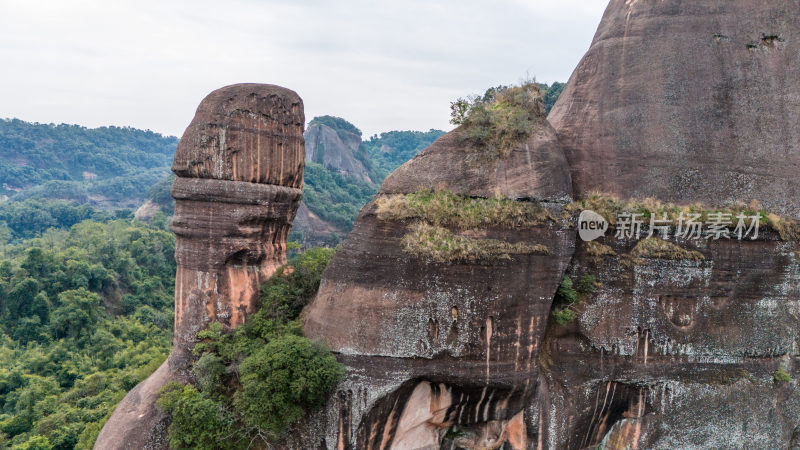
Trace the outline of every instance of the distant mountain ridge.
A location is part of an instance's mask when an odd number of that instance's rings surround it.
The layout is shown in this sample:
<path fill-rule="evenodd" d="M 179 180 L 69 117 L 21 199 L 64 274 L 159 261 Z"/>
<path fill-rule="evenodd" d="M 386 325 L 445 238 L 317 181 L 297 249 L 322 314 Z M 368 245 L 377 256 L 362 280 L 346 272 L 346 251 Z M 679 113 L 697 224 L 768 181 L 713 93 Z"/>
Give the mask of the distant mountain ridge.
<path fill-rule="evenodd" d="M 150 187 L 169 173 L 169 167 L 178 139 L 153 132 L 124 127 L 86 128 L 78 125 L 29 123 L 18 119 L 0 119 L 0 196 L 18 199 L 34 197 L 67 199 L 103 207 L 134 207 L 141 203 Z"/>
<path fill-rule="evenodd" d="M 32 199 L 37 201 L 29 204 L 49 208 L 52 200 L 64 200 L 103 209 L 139 209 L 138 217 L 148 220 L 160 209 L 171 215 L 173 203 L 169 193 L 173 178 L 169 168 L 179 139 L 150 131 L 116 127 L 87 128 L 79 125 L 30 123 L 17 119 L 0 119 L 0 202 Z M 348 233 L 358 212 L 371 198 L 386 175 L 444 133 L 435 129 L 428 132 L 394 131 L 375 135 L 362 143 L 360 130 L 346 120 L 331 116 L 322 116 L 311 120 L 306 131 L 307 165 L 304 192 L 305 201 L 293 237 L 309 245 L 333 245 Z M 0 215 L 0 222 L 16 223 L 19 218 Z"/>
<path fill-rule="evenodd" d="M 137 209 L 136 218 L 150 220 L 159 210 L 171 215 L 174 202 L 169 194 L 173 178 L 170 167 L 179 138 L 127 127 L 87 128 L 79 125 L 30 123 L 17 119 L 0 119 L 0 201 L 36 200 L 23 208 L 12 208 L 7 211 L 27 210 L 32 205 L 50 205 L 49 200 L 64 200 L 101 209 Z M 361 130 L 345 119 L 327 115 L 312 118 L 305 129 L 306 159 L 304 198 L 292 231 L 292 239 L 300 241 L 303 247 L 334 245 L 348 234 L 359 211 L 377 192 L 380 185 L 388 175 L 444 134 L 443 130 L 413 131 L 388 131 L 363 139 Z M 564 87 L 564 83 L 554 83 L 550 86 L 540 84 L 548 113 Z M 19 217 L 4 217 L 0 210 L 0 222 L 19 222 Z"/>
<path fill-rule="evenodd" d="M 368 157 L 361 147 L 361 131 L 351 124 L 343 119 L 331 116 L 323 116 L 312 119 L 304 134 L 305 142 L 306 160 L 323 165 L 326 169 L 333 170 L 338 173 L 370 183 L 372 182 L 363 160 Z"/>

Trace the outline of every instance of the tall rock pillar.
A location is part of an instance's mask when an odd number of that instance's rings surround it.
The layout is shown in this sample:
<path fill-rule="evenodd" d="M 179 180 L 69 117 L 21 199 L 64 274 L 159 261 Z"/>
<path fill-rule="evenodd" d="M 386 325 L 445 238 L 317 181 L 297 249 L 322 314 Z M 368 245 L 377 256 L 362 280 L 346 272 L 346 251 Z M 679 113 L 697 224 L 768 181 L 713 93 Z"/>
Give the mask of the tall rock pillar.
<path fill-rule="evenodd" d="M 295 92 L 278 86 L 259 84 L 236 84 L 218 89 L 204 98 L 178 146 L 172 169 L 178 176 L 171 191 L 177 202 L 172 228 L 177 237 L 176 253 L 175 326 L 173 351 L 168 360 L 152 375 L 128 393 L 103 428 L 95 444 L 95 449 L 121 449 L 166 448 L 166 418 L 155 405 L 160 387 L 172 380 L 187 380 L 196 333 L 215 320 L 230 330 L 243 323 L 256 309 L 260 284 L 285 262 L 285 246 L 291 226 L 301 200 L 304 163 L 304 114 L 302 100 Z"/>
<path fill-rule="evenodd" d="M 177 205 L 171 227 L 177 236 L 176 259 L 178 263 L 175 298 L 175 348 L 169 362 L 174 370 L 183 369 L 189 361 L 191 348 L 196 333 L 212 321 L 219 321 L 228 329 L 234 328 L 255 310 L 259 285 L 285 262 L 285 244 L 302 195 L 304 156 L 304 113 L 301 99 L 292 91 L 272 85 L 241 84 L 221 88 L 205 98 L 178 145 L 172 170 L 179 176 L 171 189 Z"/>

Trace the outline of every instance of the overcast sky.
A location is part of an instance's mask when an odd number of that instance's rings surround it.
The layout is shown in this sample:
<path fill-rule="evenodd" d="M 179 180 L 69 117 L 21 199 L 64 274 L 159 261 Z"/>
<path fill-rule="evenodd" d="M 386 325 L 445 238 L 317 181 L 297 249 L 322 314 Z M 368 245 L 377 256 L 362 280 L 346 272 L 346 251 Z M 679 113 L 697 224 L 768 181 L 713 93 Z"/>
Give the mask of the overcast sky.
<path fill-rule="evenodd" d="M 107 0 L 0 0 L 0 116 L 47 123 L 75 123 L 92 127 L 104 125 L 130 126 L 181 136 L 202 97 L 218 87 L 239 82 L 261 82 L 281 85 L 295 90 L 304 100 L 307 120 L 323 113 L 347 118 L 368 135 L 395 129 L 449 129 L 449 101 L 495 85 L 513 83 L 530 76 L 541 82 L 565 81 L 589 46 L 607 1 L 603 0 L 508 0 L 497 1 L 375 0 L 235 0 L 231 1 Z"/>

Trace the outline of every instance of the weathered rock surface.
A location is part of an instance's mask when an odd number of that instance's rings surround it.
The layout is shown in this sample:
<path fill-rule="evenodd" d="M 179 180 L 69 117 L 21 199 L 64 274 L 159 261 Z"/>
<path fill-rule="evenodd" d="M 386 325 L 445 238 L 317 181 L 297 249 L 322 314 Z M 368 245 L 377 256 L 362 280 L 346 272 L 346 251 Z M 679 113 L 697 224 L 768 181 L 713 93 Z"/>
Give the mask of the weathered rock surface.
<path fill-rule="evenodd" d="M 633 243 L 609 238 L 605 239 L 617 255 L 598 258 L 587 254 L 585 244 L 578 247 L 569 273 L 575 280 L 584 274 L 596 276 L 602 288 L 577 305 L 578 319 L 567 327 L 551 324 L 542 352 L 547 368 L 541 372 L 540 395 L 532 409 L 533 426 L 545 448 L 594 448 L 603 443 L 613 448 L 787 448 L 800 426 L 800 390 L 794 382 L 776 382 L 772 377 L 780 367 L 794 374 L 800 366 L 797 347 L 800 340 L 800 268 L 795 243 L 780 241 L 774 233 L 762 233 L 757 241 L 723 240 L 679 243 L 706 255 L 702 261 L 642 258 L 637 261 L 628 256 Z"/>
<path fill-rule="evenodd" d="M 800 349 L 800 266 L 796 242 L 764 230 L 756 240 L 676 241 L 677 246 L 702 252 L 703 258 L 689 259 L 680 251 L 658 258 L 631 254 L 634 243 L 603 237 L 607 255 L 588 252 L 561 214 L 564 202 L 597 189 L 632 199 L 653 196 L 665 202 L 718 204 L 756 200 L 771 211 L 800 217 L 798 166 L 800 159 L 800 65 L 800 3 L 796 0 L 752 1 L 611 0 L 593 44 L 550 115 L 551 121 L 497 165 L 477 166 L 467 163 L 457 128 L 386 179 L 381 196 L 441 188 L 472 198 L 502 195 L 520 201 L 541 201 L 558 220 L 515 229 L 494 225 L 471 231 L 473 238 L 545 245 L 549 254 L 520 253 L 495 261 L 452 261 L 441 264 L 404 250 L 401 240 L 413 219 L 381 220 L 374 201 L 363 209 L 353 230 L 325 272 L 318 295 L 302 314 L 306 335 L 327 343 L 349 371 L 324 408 L 295 426 L 283 447 L 340 449 L 533 448 L 791 448 L 800 444 Z M 213 318 L 233 327 L 247 315 L 252 287 L 280 261 L 282 242 L 291 220 L 298 176 L 283 169 L 303 162 L 269 156 L 253 158 L 225 149 L 233 130 L 201 120 L 190 137 L 195 143 L 176 154 L 176 173 L 186 178 L 175 184 L 179 269 L 176 296 L 176 352 L 168 363 L 173 374 L 185 367 L 193 333 Z M 577 319 L 560 326 L 550 315 L 557 286 L 565 273 L 575 280 L 587 274 L 597 278 L 600 287 L 573 304 Z M 143 430 L 130 431 L 120 422 L 133 415 L 156 424 L 159 417 L 136 400 L 157 385 L 163 372 L 130 394 L 106 426 L 127 433 L 121 442 L 144 444 Z M 236 110 L 237 101 L 215 96 L 222 106 L 197 110 L 206 118 Z M 248 100 L 271 111 L 266 117 L 288 117 L 269 108 L 296 103 Z M 282 161 L 254 176 L 240 177 L 262 170 L 256 161 Z M 779 381 L 777 369 L 785 371 L 792 379 Z M 233 142 L 254 142 L 250 137 L 237 135 Z M 235 121 L 253 119 L 249 114 L 234 114 Z M 250 185 L 253 180 L 271 180 L 267 186 Z"/>
<path fill-rule="evenodd" d="M 464 156 L 464 144 L 460 128 L 444 135 L 386 178 L 380 190 L 381 194 L 410 193 L 426 188 L 433 189 L 442 188 L 458 194 L 490 198 L 499 193 L 514 199 L 532 199 L 546 201 L 570 199 L 572 190 L 568 165 L 553 128 L 544 120 L 531 138 L 515 148 L 507 160 L 500 160 L 493 164 L 471 165 Z"/>
<path fill-rule="evenodd" d="M 383 221 L 376 216 L 374 202 L 364 207 L 353 229 L 327 269 L 317 297 L 304 313 L 304 329 L 309 337 L 324 340 L 351 370 L 327 407 L 327 448 L 437 448 L 446 430 L 456 424 L 472 431 L 460 444 L 498 446 L 527 447 L 527 430 L 523 427 L 526 401 L 531 401 L 536 389 L 539 351 L 555 291 L 574 249 L 574 231 L 557 221 L 522 229 L 489 226 L 480 231 L 483 238 L 543 244 L 550 253 L 513 255 L 508 261 L 435 263 L 404 252 L 401 240 L 412 221 Z M 457 130 L 444 136 L 385 180 L 381 193 L 410 193 L 425 189 L 444 189 L 467 196 L 492 197 L 499 194 L 522 201 L 542 201 L 558 216 L 563 201 L 570 198 L 569 172 L 553 132 L 548 126 L 515 149 L 508 160 L 484 169 L 464 165 L 464 146 Z"/>
<path fill-rule="evenodd" d="M 189 367 L 197 333 L 213 321 L 221 322 L 227 330 L 245 322 L 247 315 L 255 311 L 260 284 L 285 262 L 286 240 L 302 196 L 304 157 L 303 129 L 304 117 L 302 101 L 295 92 L 277 86 L 258 84 L 240 84 L 217 89 L 203 100 L 180 142 L 176 152 L 173 170 L 179 177 L 173 184 L 172 195 L 177 201 L 172 226 L 177 238 L 175 259 L 177 263 L 173 352 L 162 367 L 128 394 L 106 424 L 95 445 L 96 449 L 139 448 L 160 448 L 165 445 L 163 415 L 155 405 L 158 389 L 170 380 L 190 381 Z"/>
<path fill-rule="evenodd" d="M 677 245 L 702 252 L 703 260 L 630 257 L 632 243 L 602 238 L 615 254 L 593 257 L 582 244 L 573 256 L 574 232 L 554 225 L 512 231 L 488 227 L 486 237 L 548 244 L 550 256 L 519 256 L 490 266 L 464 263 L 437 264 L 421 261 L 402 251 L 400 240 L 407 223 L 380 221 L 372 203 L 363 210 L 353 230 L 327 270 L 318 296 L 304 313 L 306 333 L 327 342 L 349 369 L 348 377 L 331 398 L 324 414 L 326 448 L 509 448 L 787 448 L 800 442 L 800 392 L 797 381 L 777 381 L 774 376 L 779 367 L 796 379 L 800 363 L 800 268 L 796 244 L 765 231 L 756 241 L 678 241 Z M 385 180 L 381 195 L 441 188 L 468 196 L 487 197 L 500 193 L 515 199 L 536 199 L 558 205 L 557 200 L 601 190 L 627 198 L 653 197 L 682 204 L 700 202 L 711 206 L 756 200 L 773 212 L 800 217 L 798 170 L 800 159 L 800 66 L 796 64 L 800 51 L 800 4 L 796 0 L 748 1 L 611 0 L 593 43 L 550 116 L 552 125 L 515 150 L 507 163 L 477 168 L 464 161 L 458 130 L 449 133 Z M 577 320 L 560 326 L 547 313 L 565 267 L 574 280 L 587 273 L 599 279 L 600 288 L 576 304 Z M 460 424 L 461 436 L 443 436 L 452 424 Z"/>
<path fill-rule="evenodd" d="M 611 0 L 588 53 L 583 57 L 549 116 L 569 161 L 575 194 L 579 197 L 593 190 L 634 198 L 652 197 L 682 203 L 698 201 L 711 205 L 756 199 L 773 212 L 800 217 L 800 126 L 800 65 L 796 64 L 800 55 L 800 4 L 797 0 L 753 1 Z"/>
<path fill-rule="evenodd" d="M 174 348 L 171 360 L 173 369 L 188 364 L 196 333 L 207 326 L 210 321 L 217 321 L 231 329 L 244 322 L 247 315 L 256 311 L 259 287 L 285 260 L 285 247 L 291 225 L 302 195 L 299 188 L 223 180 L 179 178 L 174 183 L 172 193 L 176 200 L 176 208 L 172 228 L 177 237 L 176 256 L 177 261 Z"/>
<path fill-rule="evenodd" d="M 361 138 L 358 134 L 342 129 L 337 130 L 326 125 L 317 123 L 310 125 L 304 134 L 305 140 L 306 160 L 320 164 L 332 171 L 366 182 L 372 182 L 363 163 L 355 157 L 361 143 Z"/>
<path fill-rule="evenodd" d="M 179 142 L 172 169 L 178 177 L 224 180 L 276 185 L 294 188 L 301 188 L 304 156 L 303 126 L 304 114 L 302 101 L 295 93 L 279 86 L 256 84 L 238 84 L 219 89 L 211 93 L 200 104 L 192 121 Z"/>
<path fill-rule="evenodd" d="M 170 380 L 169 362 L 165 361 L 152 375 L 128 392 L 101 431 L 96 441 L 95 448 L 100 449 L 114 449 L 137 450 L 145 448 L 166 448 L 166 441 L 163 433 L 168 425 L 168 418 L 155 407 L 159 389 Z"/>

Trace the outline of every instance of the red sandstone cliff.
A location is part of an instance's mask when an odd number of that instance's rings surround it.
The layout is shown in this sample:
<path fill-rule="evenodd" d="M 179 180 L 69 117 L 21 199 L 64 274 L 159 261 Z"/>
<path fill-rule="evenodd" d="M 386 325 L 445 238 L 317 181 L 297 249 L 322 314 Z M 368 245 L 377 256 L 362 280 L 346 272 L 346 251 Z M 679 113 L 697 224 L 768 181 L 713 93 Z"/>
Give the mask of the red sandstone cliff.
<path fill-rule="evenodd" d="M 795 239 L 767 229 L 754 241 L 674 241 L 673 255 L 634 255 L 632 242 L 601 238 L 603 253 L 580 242 L 563 222 L 511 230 L 488 226 L 483 237 L 546 244 L 549 255 L 513 255 L 509 261 L 484 264 L 461 262 L 442 264 L 417 260 L 402 249 L 408 221 L 381 220 L 373 202 L 363 209 L 351 234 L 326 271 L 319 295 L 304 313 L 306 333 L 327 342 L 349 368 L 349 374 L 318 419 L 327 424 L 322 437 L 327 448 L 437 448 L 443 441 L 469 448 L 724 448 L 784 448 L 800 445 L 800 391 L 796 383 L 773 380 L 778 367 L 795 376 L 800 368 L 800 269 Z M 611 0 L 591 47 L 549 117 L 552 126 L 516 149 L 509 160 L 483 170 L 467 163 L 459 130 L 449 133 L 384 181 L 381 196 L 440 188 L 470 197 L 491 197 L 496 191 L 511 198 L 543 200 L 555 212 L 562 210 L 558 200 L 584 197 L 596 189 L 627 198 L 653 197 L 682 204 L 701 202 L 713 207 L 756 199 L 770 212 L 799 216 L 800 122 L 800 4 L 796 0 L 752 1 Z M 555 288 L 564 273 L 575 280 L 590 274 L 599 281 L 597 291 L 577 302 L 575 321 L 558 326 L 550 314 Z M 445 431 L 458 424 L 462 437 L 445 441 Z"/>
<path fill-rule="evenodd" d="M 691 241 L 671 239 L 672 251 L 655 255 L 635 251 L 635 243 L 606 236 L 593 246 L 578 241 L 574 227 L 577 206 L 567 203 L 597 189 L 632 198 L 651 196 L 680 203 L 700 201 L 712 206 L 756 199 L 771 211 L 797 216 L 798 131 L 800 4 L 797 0 L 758 2 L 751 0 L 611 0 L 594 41 L 549 118 L 537 133 L 515 147 L 507 160 L 481 167 L 467 163 L 459 129 L 447 134 L 384 181 L 381 196 L 362 210 L 353 230 L 326 271 L 318 296 L 303 314 L 306 334 L 329 344 L 349 371 L 325 408 L 294 428 L 284 447 L 343 449 L 438 448 L 444 442 L 469 448 L 794 448 L 800 445 L 800 391 L 796 383 L 772 379 L 779 367 L 796 379 L 800 370 L 800 273 L 796 237 L 773 226 L 754 240 Z M 182 270 L 196 274 L 178 281 L 193 294 L 175 293 L 180 309 L 172 368 L 185 363 L 177 349 L 190 347 L 193 333 L 214 316 L 234 327 L 249 310 L 241 288 L 256 285 L 265 264 L 278 263 L 279 247 L 263 247 L 262 228 L 239 224 L 269 224 L 280 240 L 294 211 L 289 200 L 257 220 L 213 219 L 232 234 L 211 235 L 212 224 L 194 226 L 214 214 L 192 214 L 236 201 L 248 205 L 257 195 L 234 189 L 196 188 L 189 178 L 176 185 L 176 198 L 202 203 L 182 210 L 175 229 L 184 244 Z M 537 201 L 553 218 L 516 227 L 493 223 L 472 231 L 449 224 L 439 232 L 518 250 L 494 259 L 464 258 L 444 262 L 407 251 L 404 243 L 418 216 L 381 216 L 381 200 L 427 188 L 487 199 L 503 193 L 515 206 Z M 225 153 L 229 135 L 209 126 L 209 136 L 194 141 L 220 157 L 189 156 L 175 169 L 181 176 L 246 181 L 278 180 L 273 199 L 297 186 L 297 173 L 252 171 L 263 159 Z M 173 375 L 164 367 L 129 394 L 102 434 L 98 449 L 135 445 L 158 418 L 151 409 L 154 386 Z M 573 279 L 592 274 L 598 287 L 575 303 L 576 319 L 560 326 L 551 317 L 556 288 L 565 274 Z M 127 433 L 121 445 L 104 447 L 119 429 Z M 461 435 L 445 436 L 456 424 Z M 212 286 L 228 286 L 220 297 Z"/>
<path fill-rule="evenodd" d="M 245 322 L 246 316 L 255 310 L 260 284 L 285 262 L 286 240 L 302 196 L 304 157 L 304 114 L 302 100 L 292 91 L 278 86 L 259 84 L 238 84 L 221 88 L 208 95 L 201 103 L 194 118 L 181 139 L 176 152 L 173 170 L 178 176 L 171 191 L 177 203 L 171 229 L 177 234 L 176 259 L 178 266 L 176 278 L 174 347 L 169 359 L 150 377 L 135 388 L 124 398 L 99 435 L 95 449 L 165 448 L 165 417 L 155 405 L 158 389 L 172 379 L 187 381 L 192 377 L 188 372 L 197 333 L 213 321 L 221 322 L 229 330 Z"/>
<path fill-rule="evenodd" d="M 632 198 L 652 197 L 682 203 L 697 201 L 712 205 L 756 199 L 774 212 L 800 217 L 800 180 L 797 176 L 800 165 L 800 66 L 797 62 L 800 51 L 800 5 L 796 0 L 750 1 L 611 0 L 589 50 L 578 65 L 549 117 L 568 158 L 576 196 L 598 190 Z"/>
<path fill-rule="evenodd" d="M 324 274 L 324 281 L 315 300 L 304 313 L 306 335 L 325 341 L 350 368 L 350 374 L 329 407 L 338 411 L 336 421 L 328 424 L 327 445 L 342 448 L 431 448 L 439 443 L 441 433 L 455 424 L 498 435 L 486 442 L 523 448 L 528 438 L 524 425 L 526 403 L 534 398 L 537 383 L 539 351 L 556 287 L 574 249 L 574 231 L 558 220 L 547 220 L 537 226 L 517 228 L 497 224 L 482 228 L 480 238 L 544 245 L 547 254 L 518 253 L 502 261 L 463 261 L 437 262 L 403 251 L 402 240 L 415 220 L 381 220 L 374 201 L 363 209 L 354 228 Z M 388 196 L 437 188 L 471 197 L 493 198 L 499 194 L 522 203 L 542 201 L 556 218 L 560 215 L 562 203 L 570 198 L 571 188 L 566 162 L 551 126 L 542 121 L 535 134 L 515 147 L 508 159 L 479 167 L 465 163 L 460 129 L 448 133 L 385 180 L 377 203 Z"/>

